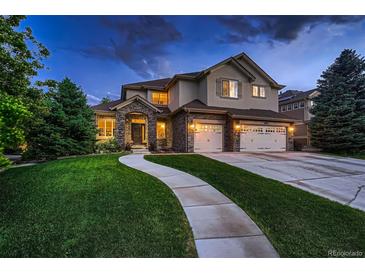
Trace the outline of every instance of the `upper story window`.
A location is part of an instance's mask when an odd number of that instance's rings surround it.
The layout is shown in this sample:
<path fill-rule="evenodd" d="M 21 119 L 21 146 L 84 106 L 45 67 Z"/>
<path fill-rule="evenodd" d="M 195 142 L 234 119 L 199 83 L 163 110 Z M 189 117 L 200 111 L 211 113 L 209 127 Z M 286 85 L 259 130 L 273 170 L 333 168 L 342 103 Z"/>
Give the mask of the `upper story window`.
<path fill-rule="evenodd" d="M 292 104 L 288 104 L 287 106 L 287 110 L 290 111 L 292 110 Z"/>
<path fill-rule="evenodd" d="M 304 101 L 301 101 L 299 104 L 299 108 L 304 108 L 305 104 Z"/>
<path fill-rule="evenodd" d="M 223 81 L 222 79 L 222 97 L 237 98 L 238 98 L 238 81 L 236 80 L 228 80 L 224 79 Z"/>
<path fill-rule="evenodd" d="M 284 106 L 281 106 L 281 112 L 285 112 L 286 110 L 286 105 L 282 105 Z"/>
<path fill-rule="evenodd" d="M 296 103 L 293 104 L 293 109 L 298 109 L 299 105 L 297 101 Z"/>
<path fill-rule="evenodd" d="M 106 137 L 104 138 L 113 137 L 115 134 L 115 118 L 111 117 L 105 117 L 99 116 L 98 118 L 97 116 L 98 135 L 100 137 Z"/>
<path fill-rule="evenodd" d="M 168 93 L 166 92 L 161 92 L 153 91 L 152 94 L 152 103 L 158 105 L 167 105 L 168 103 Z"/>
<path fill-rule="evenodd" d="M 252 88 L 252 96 L 255 97 L 262 98 L 266 98 L 266 96 L 265 87 L 261 86 L 253 85 Z"/>

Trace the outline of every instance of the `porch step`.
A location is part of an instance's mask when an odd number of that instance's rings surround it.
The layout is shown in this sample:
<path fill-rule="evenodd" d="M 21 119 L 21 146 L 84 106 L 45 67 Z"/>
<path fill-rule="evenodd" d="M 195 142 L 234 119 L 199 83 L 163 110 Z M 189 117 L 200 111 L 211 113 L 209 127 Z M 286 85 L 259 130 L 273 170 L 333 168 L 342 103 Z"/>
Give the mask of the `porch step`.
<path fill-rule="evenodd" d="M 144 148 L 135 148 L 131 149 L 132 153 L 135 154 L 150 154 L 150 151 L 148 149 Z"/>

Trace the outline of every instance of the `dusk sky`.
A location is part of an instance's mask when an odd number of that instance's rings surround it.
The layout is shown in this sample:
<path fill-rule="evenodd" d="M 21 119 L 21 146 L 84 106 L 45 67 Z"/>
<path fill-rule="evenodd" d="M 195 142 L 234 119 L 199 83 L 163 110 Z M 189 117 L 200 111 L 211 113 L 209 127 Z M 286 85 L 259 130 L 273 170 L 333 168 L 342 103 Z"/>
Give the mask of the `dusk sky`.
<path fill-rule="evenodd" d="M 83 88 L 90 104 L 96 104 L 105 95 L 113 99 L 119 98 L 121 85 L 133 82 L 168 77 L 176 73 L 194 72 L 208 67 L 226 58 L 244 51 L 278 82 L 287 86 L 286 89 L 308 90 L 314 88 L 321 72 L 329 66 L 344 48 L 356 49 L 358 53 L 365 55 L 365 17 L 346 16 L 139 16 L 28 16 L 21 26 L 30 26 L 36 38 L 50 50 L 51 55 L 45 62 L 47 69 L 42 71 L 37 79 L 42 80 L 49 79 L 62 80 L 66 75 Z"/>

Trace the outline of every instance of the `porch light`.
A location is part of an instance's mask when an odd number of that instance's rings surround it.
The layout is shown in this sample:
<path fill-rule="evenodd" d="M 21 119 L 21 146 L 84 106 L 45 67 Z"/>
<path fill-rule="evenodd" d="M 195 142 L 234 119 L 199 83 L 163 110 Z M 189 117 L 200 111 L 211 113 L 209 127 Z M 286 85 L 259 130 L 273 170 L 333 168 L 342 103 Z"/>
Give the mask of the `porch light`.
<path fill-rule="evenodd" d="M 162 122 L 160 126 L 162 127 L 160 128 L 165 128 L 165 124 L 163 123 Z"/>
<path fill-rule="evenodd" d="M 235 128 L 238 132 L 241 128 L 241 127 L 238 123 L 235 127 Z"/>
<path fill-rule="evenodd" d="M 195 125 L 194 124 L 190 124 L 190 129 L 194 129 L 195 127 Z"/>
<path fill-rule="evenodd" d="M 290 127 L 288 128 L 289 132 L 292 132 L 290 133 L 294 132 L 294 127 Z"/>

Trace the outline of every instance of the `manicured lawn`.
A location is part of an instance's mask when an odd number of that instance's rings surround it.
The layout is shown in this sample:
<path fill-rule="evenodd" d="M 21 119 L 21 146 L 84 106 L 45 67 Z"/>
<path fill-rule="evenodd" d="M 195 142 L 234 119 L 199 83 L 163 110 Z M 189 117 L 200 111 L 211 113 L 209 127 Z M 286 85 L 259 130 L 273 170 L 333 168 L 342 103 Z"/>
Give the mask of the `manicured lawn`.
<path fill-rule="evenodd" d="M 359 210 L 348 207 L 295 188 L 274 180 L 263 177 L 200 155 L 167 155 L 155 156 L 149 155 L 144 158 L 153 162 L 175 168 L 186 172 L 205 180 L 230 198 L 244 210 L 264 232 L 282 257 L 327 257 L 330 250 L 343 251 L 360 251 L 365 257 L 365 213 Z"/>
<path fill-rule="evenodd" d="M 0 174 L 0 257 L 195 257 L 196 253 L 192 234 L 183 210 L 172 192 L 161 182 L 153 177 L 125 166 L 118 162 L 119 155 L 100 155 L 102 156 L 84 157 L 54 161 L 34 166 L 10 169 Z"/>

